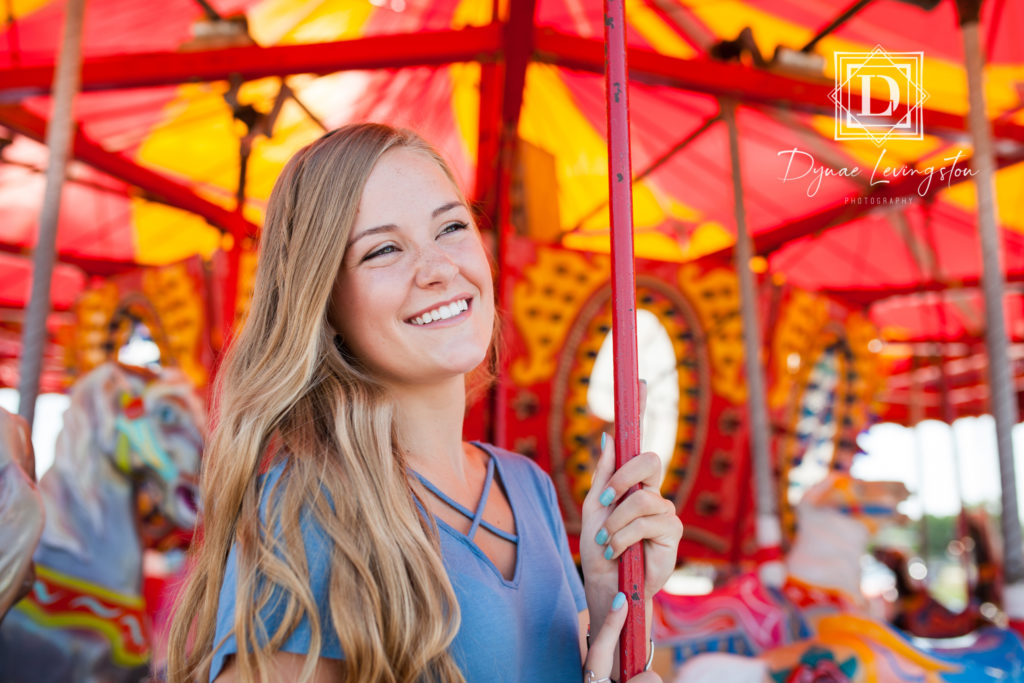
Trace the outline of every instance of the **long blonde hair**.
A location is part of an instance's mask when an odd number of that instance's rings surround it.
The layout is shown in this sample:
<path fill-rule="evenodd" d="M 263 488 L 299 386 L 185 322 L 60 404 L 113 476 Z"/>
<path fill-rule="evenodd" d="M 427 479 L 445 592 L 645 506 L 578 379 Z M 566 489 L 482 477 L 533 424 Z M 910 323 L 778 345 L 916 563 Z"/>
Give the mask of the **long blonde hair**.
<path fill-rule="evenodd" d="M 230 548 L 235 544 L 238 563 L 234 633 L 237 639 L 236 669 L 243 680 L 267 680 L 269 660 L 305 616 L 313 634 L 301 678 L 310 678 L 323 647 L 320 612 L 313 596 L 301 531 L 301 516 L 310 514 L 330 540 L 329 612 L 345 657 L 346 682 L 463 681 L 448 649 L 459 627 L 459 608 L 441 559 L 436 528 L 418 512 L 396 440 L 392 403 L 382 385 L 337 345 L 328 317 L 331 294 L 367 178 L 379 158 L 391 148 L 413 149 L 435 159 L 457 188 L 452 172 L 436 152 L 416 134 L 377 124 L 357 124 L 338 129 L 298 152 L 285 167 L 272 192 L 261 240 L 256 280 L 249 315 L 225 359 L 217 386 L 216 422 L 206 453 L 201 485 L 206 518 L 193 569 L 178 604 L 170 633 L 168 679 L 173 682 L 207 677 L 212 657 L 218 597 Z M 258 476 L 275 441 L 287 455 L 285 471 L 269 500 L 266 521 L 260 529 Z M 276 588 L 287 597 L 282 625 L 273 633 L 264 633 L 258 616 Z"/>

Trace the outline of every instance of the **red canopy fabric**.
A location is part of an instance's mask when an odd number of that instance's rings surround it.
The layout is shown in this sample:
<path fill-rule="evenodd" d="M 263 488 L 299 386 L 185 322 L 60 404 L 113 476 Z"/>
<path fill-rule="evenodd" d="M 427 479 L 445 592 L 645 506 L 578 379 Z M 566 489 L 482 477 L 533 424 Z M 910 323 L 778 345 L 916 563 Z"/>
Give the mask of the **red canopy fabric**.
<path fill-rule="evenodd" d="M 90 0 L 85 14 L 83 89 L 74 106 L 79 139 L 62 206 L 54 306 L 66 308 L 91 274 L 112 274 L 137 264 L 166 264 L 197 254 L 207 258 L 226 243 L 221 234 L 255 232 L 273 180 L 289 154 L 327 129 L 354 120 L 377 119 L 415 128 L 443 150 L 470 194 L 483 202 L 492 225 L 500 221 L 492 203 L 508 164 L 501 159 L 503 129 L 551 158 L 557 213 L 546 231 L 568 248 L 607 250 L 601 4 L 564 0 L 509 3 L 508 14 L 495 16 L 493 0 L 352 0 L 310 4 L 291 0 L 216 0 L 210 4 L 220 17 L 245 16 L 246 33 L 214 43 L 197 36 L 211 29 L 200 3 L 190 0 L 144 4 L 126 0 Z M 960 37 L 952 0 L 928 10 L 907 1 L 875 0 L 815 44 L 822 71 L 796 73 L 769 64 L 778 47 L 799 50 L 843 11 L 827 0 L 733 0 L 711 4 L 685 0 L 628 1 L 634 160 L 637 255 L 674 261 L 727 256 L 734 238 L 724 124 L 717 118 L 719 95 L 738 97 L 745 200 L 755 243 L 774 276 L 868 309 L 887 340 L 976 336 L 979 328 L 936 330 L 922 313 L 927 304 L 876 301 L 918 290 L 975 288 L 980 272 L 971 183 L 935 184 L 927 204 L 916 195 L 918 180 L 871 186 L 866 178 L 826 177 L 811 191 L 810 177 L 782 182 L 786 150 L 805 150 L 821 167 L 873 169 L 880 152 L 872 143 L 832 139 L 832 55 L 850 49 L 924 52 L 925 139 L 886 145 L 879 170 L 940 168 L 962 150 L 961 168 L 971 152 L 965 125 L 966 89 Z M 28 0 L 0 30 L 0 137 L 0 176 L 0 252 L 4 252 L 3 306 L 21 308 L 28 290 L 26 256 L 33 246 L 46 156 L 40 142 L 50 108 L 49 83 L 62 29 L 63 0 Z M 1024 179 L 1024 85 L 1024 7 L 1005 0 L 988 0 L 983 7 L 982 32 L 988 41 L 987 95 L 1001 167 L 997 183 L 1008 273 L 1013 281 L 1024 271 L 1024 203 L 1018 190 Z M 269 137 L 254 134 L 243 207 L 236 206 L 241 138 L 251 132 L 244 119 L 270 113 L 285 81 L 297 99 L 287 99 Z M 748 27 L 754 44 L 734 44 L 732 61 L 713 58 L 712 45 L 735 39 Z M 908 203 L 877 205 L 849 201 L 884 191 Z M 234 112 L 225 97 L 231 73 L 243 74 Z M 1010 308 L 1012 332 L 1021 325 L 1017 308 Z"/>

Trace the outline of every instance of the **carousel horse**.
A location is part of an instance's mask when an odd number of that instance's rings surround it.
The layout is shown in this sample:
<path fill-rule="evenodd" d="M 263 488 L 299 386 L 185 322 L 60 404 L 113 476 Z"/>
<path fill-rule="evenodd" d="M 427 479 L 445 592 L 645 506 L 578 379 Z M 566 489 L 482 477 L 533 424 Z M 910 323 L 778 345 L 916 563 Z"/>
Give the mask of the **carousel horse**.
<path fill-rule="evenodd" d="M 806 638 L 812 634 L 817 618 L 838 612 L 859 612 L 868 609 L 860 590 L 860 559 L 866 550 L 872 529 L 882 523 L 899 518 L 896 507 L 908 495 L 905 486 L 897 482 L 865 482 L 839 472 L 834 472 L 807 492 L 797 507 L 798 533 L 785 560 L 787 578 L 781 589 L 764 585 L 756 574 L 744 574 L 704 596 L 679 596 L 660 593 L 655 597 L 655 641 L 673 648 L 677 663 L 701 652 L 720 652 L 750 655 Z"/>
<path fill-rule="evenodd" d="M 673 647 L 680 662 L 676 683 L 832 682 L 922 681 L 928 683 L 993 680 L 1024 681 L 1024 646 L 1014 632 L 993 628 L 979 630 L 957 641 L 928 641 L 913 638 L 866 616 L 866 603 L 860 592 L 860 561 L 874 526 L 898 518 L 895 505 L 907 495 L 903 484 L 858 481 L 836 472 L 810 490 L 798 507 L 798 535 L 785 562 L 790 575 L 781 590 L 764 586 L 751 574 L 725 589 L 702 597 L 656 596 L 655 641 Z"/>
<path fill-rule="evenodd" d="M 0 623 L 10 606 L 27 593 L 32 584 L 32 555 L 43 529 L 43 504 L 35 487 L 34 458 L 27 423 L 19 417 L 0 409 Z"/>
<path fill-rule="evenodd" d="M 964 512 L 964 518 L 977 569 L 977 580 L 974 586 L 968 586 L 969 601 L 962 611 L 954 612 L 932 597 L 924 585 L 910 577 L 908 556 L 895 548 L 877 548 L 874 552 L 875 557 L 892 571 L 895 577 L 898 596 L 891 621 L 898 629 L 923 638 L 950 638 L 962 636 L 984 626 L 990 626 L 994 623 L 984 615 L 981 608 L 985 603 L 1000 604 L 999 565 L 983 518 Z"/>
<path fill-rule="evenodd" d="M 74 387 L 57 444 L 53 467 L 41 478 L 39 489 L 45 505 L 46 521 L 35 556 L 36 580 L 28 597 L 14 606 L 0 628 L 0 678 L 4 681 L 136 681 L 148 674 L 149 625 L 142 593 L 143 550 L 181 542 L 193 529 L 198 517 L 197 479 L 205 418 L 198 398 L 182 374 L 168 370 L 160 375 L 108 362 L 87 374 Z"/>

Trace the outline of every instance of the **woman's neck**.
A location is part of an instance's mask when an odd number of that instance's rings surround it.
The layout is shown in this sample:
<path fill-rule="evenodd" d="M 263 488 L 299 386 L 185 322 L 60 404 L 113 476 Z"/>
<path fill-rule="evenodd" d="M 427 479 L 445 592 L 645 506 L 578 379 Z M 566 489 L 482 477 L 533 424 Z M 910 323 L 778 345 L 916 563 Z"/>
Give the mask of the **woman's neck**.
<path fill-rule="evenodd" d="M 467 481 L 469 470 L 462 440 L 463 422 L 465 407 L 465 384 L 462 375 L 450 381 L 434 385 L 405 386 L 395 391 L 396 421 L 399 441 L 410 466 L 429 478 L 459 482 Z"/>

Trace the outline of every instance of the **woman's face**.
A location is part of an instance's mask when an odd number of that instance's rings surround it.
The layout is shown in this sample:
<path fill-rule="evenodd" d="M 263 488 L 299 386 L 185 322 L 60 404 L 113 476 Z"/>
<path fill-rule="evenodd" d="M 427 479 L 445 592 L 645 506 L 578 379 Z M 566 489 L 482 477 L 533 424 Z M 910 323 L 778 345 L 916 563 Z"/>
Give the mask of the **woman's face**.
<path fill-rule="evenodd" d="M 493 286 L 489 264 L 472 216 L 443 170 L 428 155 L 408 149 L 393 149 L 382 156 L 368 178 L 333 292 L 331 317 L 350 350 L 375 374 L 390 384 L 431 384 L 467 373 L 483 361 L 489 347 L 494 319 Z"/>

